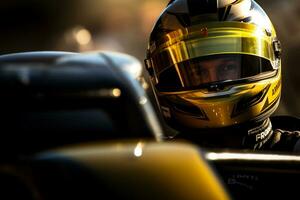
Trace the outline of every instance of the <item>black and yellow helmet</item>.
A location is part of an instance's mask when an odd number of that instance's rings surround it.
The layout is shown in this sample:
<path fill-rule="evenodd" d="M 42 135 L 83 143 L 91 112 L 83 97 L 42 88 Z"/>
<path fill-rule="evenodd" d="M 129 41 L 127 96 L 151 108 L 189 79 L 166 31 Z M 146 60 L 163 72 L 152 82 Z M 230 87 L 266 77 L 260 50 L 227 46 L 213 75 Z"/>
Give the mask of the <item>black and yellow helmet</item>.
<path fill-rule="evenodd" d="M 150 36 L 145 63 L 151 78 L 152 84 L 163 115 L 167 122 L 173 127 L 196 128 L 217 128 L 228 127 L 251 121 L 256 122 L 262 121 L 269 117 L 275 110 L 279 103 L 281 91 L 281 62 L 280 57 L 281 47 L 273 26 L 270 20 L 261 7 L 254 0 L 172 0 L 157 21 Z"/>

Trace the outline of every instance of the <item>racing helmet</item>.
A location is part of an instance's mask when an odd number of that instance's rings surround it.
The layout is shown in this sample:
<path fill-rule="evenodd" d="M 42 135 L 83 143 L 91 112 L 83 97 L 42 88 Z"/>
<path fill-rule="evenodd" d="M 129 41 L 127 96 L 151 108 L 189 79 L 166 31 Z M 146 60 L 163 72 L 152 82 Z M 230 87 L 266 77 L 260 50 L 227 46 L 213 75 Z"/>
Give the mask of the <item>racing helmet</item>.
<path fill-rule="evenodd" d="M 281 46 L 272 23 L 261 7 L 253 0 L 174 0 L 169 3 L 156 22 L 150 36 L 145 62 L 160 110 L 167 124 L 176 129 L 205 129 L 230 127 L 251 122 L 263 122 L 275 111 L 279 103 L 281 91 Z"/>

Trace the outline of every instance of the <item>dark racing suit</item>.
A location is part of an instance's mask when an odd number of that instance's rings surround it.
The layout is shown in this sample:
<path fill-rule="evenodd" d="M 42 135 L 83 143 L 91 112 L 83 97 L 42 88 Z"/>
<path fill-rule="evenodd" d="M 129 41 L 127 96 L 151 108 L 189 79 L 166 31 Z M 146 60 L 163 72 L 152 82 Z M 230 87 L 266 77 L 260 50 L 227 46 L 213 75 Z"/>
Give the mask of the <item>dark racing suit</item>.
<path fill-rule="evenodd" d="M 266 143 L 267 144 L 260 149 L 263 149 L 286 152 L 295 152 L 300 153 L 300 119 L 294 117 L 288 116 L 276 116 L 278 117 L 273 117 L 272 116 L 271 121 L 273 128 L 273 133 L 270 138 Z"/>
<path fill-rule="evenodd" d="M 190 130 L 186 129 L 175 133 L 169 134 L 173 140 L 180 139 L 187 140 L 200 146 L 206 148 L 241 149 L 248 150 L 290 152 L 300 152 L 300 119 L 288 116 L 278 116 L 269 118 L 262 122 L 256 123 L 249 123 L 227 128 L 213 129 L 206 129 Z M 170 129 L 166 131 L 170 133 Z"/>

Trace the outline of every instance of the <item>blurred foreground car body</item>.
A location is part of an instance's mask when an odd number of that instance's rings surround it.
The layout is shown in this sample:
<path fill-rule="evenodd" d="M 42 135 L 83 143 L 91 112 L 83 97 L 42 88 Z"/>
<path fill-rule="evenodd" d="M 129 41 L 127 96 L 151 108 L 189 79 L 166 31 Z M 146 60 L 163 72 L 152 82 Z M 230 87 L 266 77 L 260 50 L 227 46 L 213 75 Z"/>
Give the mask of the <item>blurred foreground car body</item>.
<path fill-rule="evenodd" d="M 78 54 L 62 52 L 31 52 L 0 56 L 1 120 L 2 124 L 1 128 L 0 145 L 1 150 L 0 175 L 1 197 L 8 197 L 12 199 L 126 199 L 229 199 L 227 194 L 221 182 L 203 158 L 200 149 L 190 144 L 164 143 L 160 125 L 144 90 L 139 83 L 140 63 L 130 56 L 108 52 L 104 52 L 89 54 Z"/>
<path fill-rule="evenodd" d="M 160 142 L 162 135 L 160 125 L 143 89 L 139 85 L 138 81 L 133 78 L 133 72 L 129 73 L 131 68 L 141 67 L 138 61 L 127 55 L 108 52 L 104 52 L 84 55 L 62 52 L 30 52 L 17 54 L 5 55 L 0 57 L 0 84 L 1 92 L 0 96 L 1 102 L 0 106 L 1 112 L 2 130 L 8 130 L 10 134 L 1 135 L 0 149 L 19 152 L 34 151 L 71 143 L 109 139 L 149 138 Z"/>

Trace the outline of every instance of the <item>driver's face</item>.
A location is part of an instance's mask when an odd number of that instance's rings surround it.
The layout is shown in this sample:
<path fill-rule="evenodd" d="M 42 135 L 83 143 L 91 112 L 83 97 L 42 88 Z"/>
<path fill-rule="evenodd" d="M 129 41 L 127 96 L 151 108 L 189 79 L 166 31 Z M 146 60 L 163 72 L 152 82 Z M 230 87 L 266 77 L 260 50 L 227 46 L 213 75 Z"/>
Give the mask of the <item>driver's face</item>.
<path fill-rule="evenodd" d="M 208 60 L 200 61 L 196 63 L 191 63 L 191 67 L 190 65 L 192 80 L 195 82 L 192 84 L 197 85 L 212 82 L 218 81 L 229 80 L 235 80 L 240 78 L 241 71 L 240 66 L 241 66 L 240 57 L 236 57 L 232 56 L 232 57 L 217 58 Z"/>

